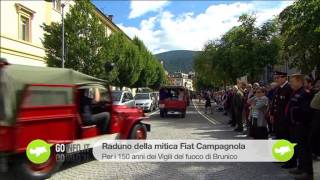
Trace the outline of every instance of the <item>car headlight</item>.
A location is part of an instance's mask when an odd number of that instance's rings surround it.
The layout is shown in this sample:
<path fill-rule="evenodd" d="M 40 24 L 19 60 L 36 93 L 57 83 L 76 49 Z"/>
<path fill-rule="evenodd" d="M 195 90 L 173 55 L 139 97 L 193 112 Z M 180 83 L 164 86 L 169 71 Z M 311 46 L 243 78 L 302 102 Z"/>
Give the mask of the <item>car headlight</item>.
<path fill-rule="evenodd" d="M 152 103 L 148 102 L 143 104 L 146 106 L 148 106 Z"/>

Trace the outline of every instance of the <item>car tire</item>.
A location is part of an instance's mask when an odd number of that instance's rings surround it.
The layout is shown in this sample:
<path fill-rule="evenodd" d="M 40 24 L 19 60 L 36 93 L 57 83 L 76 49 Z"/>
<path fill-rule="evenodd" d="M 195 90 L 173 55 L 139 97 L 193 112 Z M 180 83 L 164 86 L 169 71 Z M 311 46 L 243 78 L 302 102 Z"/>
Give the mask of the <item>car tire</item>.
<path fill-rule="evenodd" d="M 183 111 L 180 116 L 181 118 L 185 118 L 186 114 L 186 111 Z"/>
<path fill-rule="evenodd" d="M 54 151 L 53 149 L 51 154 L 51 155 L 49 159 L 45 164 L 37 165 L 34 164 L 29 161 L 25 153 L 17 155 L 15 160 L 14 167 L 13 167 L 15 172 L 20 172 L 14 174 L 15 178 L 15 179 L 24 180 L 40 180 L 47 179 L 51 177 L 53 173 L 57 172 L 59 170 L 63 163 L 63 161 L 57 161 L 56 158 L 56 153 L 53 152 Z"/>
<path fill-rule="evenodd" d="M 139 124 L 134 125 L 129 136 L 129 139 L 146 139 L 147 137 L 147 129 L 145 125 L 143 124 L 137 123 Z"/>

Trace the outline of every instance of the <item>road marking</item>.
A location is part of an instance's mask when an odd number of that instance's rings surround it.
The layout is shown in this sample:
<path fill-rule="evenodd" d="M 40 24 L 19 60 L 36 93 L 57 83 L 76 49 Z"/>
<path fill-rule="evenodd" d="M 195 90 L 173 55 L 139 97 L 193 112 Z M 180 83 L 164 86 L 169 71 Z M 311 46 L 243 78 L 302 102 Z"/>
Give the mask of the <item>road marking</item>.
<path fill-rule="evenodd" d="M 192 100 L 193 105 L 200 115 L 202 116 L 210 122 L 215 125 L 218 123 L 214 121 L 213 121 L 202 113 L 198 110 L 198 108 Z"/>

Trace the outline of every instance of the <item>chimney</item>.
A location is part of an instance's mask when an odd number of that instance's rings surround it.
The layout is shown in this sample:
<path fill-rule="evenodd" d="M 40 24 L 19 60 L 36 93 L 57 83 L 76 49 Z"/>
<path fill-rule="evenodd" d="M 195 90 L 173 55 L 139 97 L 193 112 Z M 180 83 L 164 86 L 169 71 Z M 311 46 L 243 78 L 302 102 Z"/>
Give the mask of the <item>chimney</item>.
<path fill-rule="evenodd" d="M 108 15 L 108 17 L 112 22 L 113 20 L 113 16 L 115 15 Z"/>

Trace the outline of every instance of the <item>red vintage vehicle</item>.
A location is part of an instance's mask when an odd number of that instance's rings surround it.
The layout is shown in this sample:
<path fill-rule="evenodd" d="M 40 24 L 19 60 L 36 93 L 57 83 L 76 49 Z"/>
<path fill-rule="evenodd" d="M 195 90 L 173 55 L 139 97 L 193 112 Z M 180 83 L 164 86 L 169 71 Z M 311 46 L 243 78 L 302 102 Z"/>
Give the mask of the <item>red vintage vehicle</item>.
<path fill-rule="evenodd" d="M 180 113 L 180 117 L 183 118 L 185 117 L 187 107 L 190 103 L 189 92 L 185 87 L 181 86 L 165 86 L 160 88 L 159 93 L 160 98 L 159 102 L 160 116 L 163 117 L 167 116 L 168 113 L 173 113 L 177 112 Z"/>
<path fill-rule="evenodd" d="M 45 140 L 47 143 L 54 144 L 62 143 L 67 144 L 79 141 L 77 140 L 95 142 L 95 139 L 105 136 L 115 137 L 121 139 L 146 139 L 147 135 L 147 131 L 150 131 L 150 125 L 144 122 L 148 118 L 144 116 L 143 111 L 137 108 L 129 108 L 125 106 L 120 106 L 112 105 L 111 92 L 109 87 L 105 81 L 69 69 L 53 68 L 46 68 L 18 65 L 10 65 L 2 60 L 0 60 L 0 169 L 5 170 L 12 161 L 13 163 L 14 174 L 20 177 L 16 179 L 44 179 L 49 177 L 53 172 L 57 170 L 60 164 L 56 159 L 53 152 L 47 162 L 42 164 L 32 164 L 26 157 L 26 147 L 32 140 L 39 139 Z M 82 122 L 79 112 L 79 90 L 88 88 L 99 88 L 103 100 L 103 111 L 110 113 L 110 120 L 107 134 L 102 134 L 96 125 L 85 126 Z"/>

